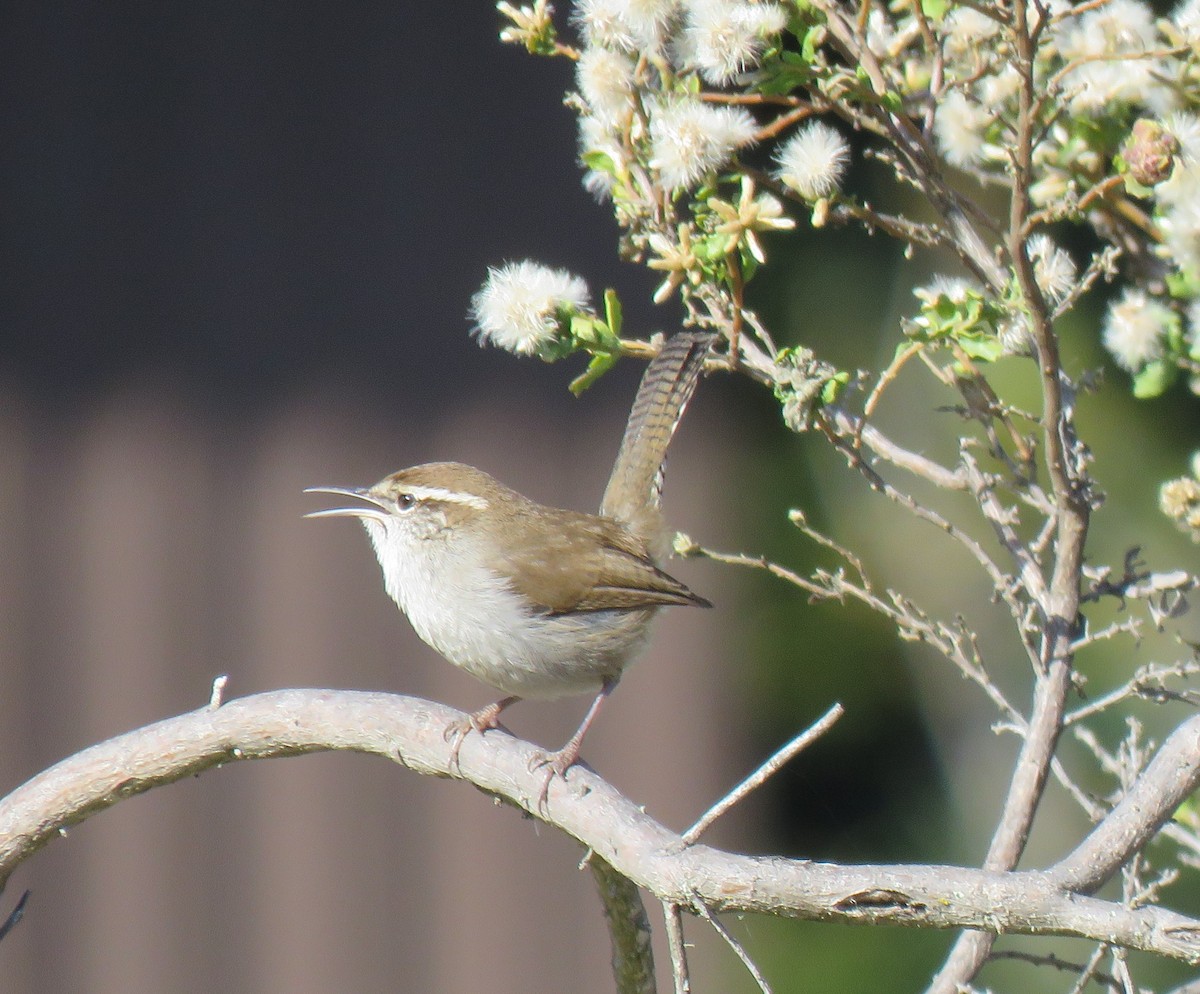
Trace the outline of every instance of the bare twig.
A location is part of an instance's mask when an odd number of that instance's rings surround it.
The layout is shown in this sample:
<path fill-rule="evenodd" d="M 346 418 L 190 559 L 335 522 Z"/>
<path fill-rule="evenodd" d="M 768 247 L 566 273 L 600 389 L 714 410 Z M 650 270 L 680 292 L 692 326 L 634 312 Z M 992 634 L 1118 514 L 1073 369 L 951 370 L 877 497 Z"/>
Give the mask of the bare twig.
<path fill-rule="evenodd" d="M 711 912 L 702 900 L 696 900 L 691 907 L 721 936 L 735 954 L 752 977 L 762 994 L 772 994 L 772 989 L 759 969 L 740 942 L 732 934 Z"/>
<path fill-rule="evenodd" d="M 209 707 L 215 709 L 220 707 L 223 699 L 224 692 L 229 680 L 229 676 L 225 673 L 216 677 L 212 683 L 209 702 Z"/>
<path fill-rule="evenodd" d="M 1141 850 L 1169 818 L 1187 796 L 1200 786 L 1200 714 L 1188 719 L 1169 736 L 1120 802 L 1080 845 L 1051 871 L 1056 880 L 1072 891 L 1091 893 L 1133 854 Z"/>
<path fill-rule="evenodd" d="M 840 703 L 835 703 L 821 718 L 778 750 L 754 772 L 734 788 L 704 814 L 682 837 L 686 844 L 691 845 L 721 816 L 747 795 L 764 783 L 775 773 L 818 738 L 827 732 L 844 713 L 844 709 Z"/>
<path fill-rule="evenodd" d="M 663 902 L 664 923 L 672 962 L 672 973 L 674 994 L 691 994 L 690 976 L 688 967 L 686 947 L 683 932 L 681 908 L 677 903 Z"/>
<path fill-rule="evenodd" d="M 1101 945 L 1096 947 L 1087 963 L 1081 963 L 1064 960 L 1052 953 L 1044 955 L 1034 954 L 1024 950 L 996 950 L 989 955 L 992 961 L 1004 959 L 1020 961 L 1037 966 L 1043 966 L 1062 971 L 1076 972 L 1079 976 L 1072 990 L 1074 994 L 1079 994 L 1088 983 L 1094 981 L 1100 985 L 1114 988 L 1118 986 L 1116 978 L 1097 970 L 1099 963 L 1107 953 L 1107 946 Z"/>
<path fill-rule="evenodd" d="M 16 925 L 20 922 L 23 917 L 26 905 L 31 893 L 27 888 L 22 894 L 18 901 L 3 923 L 0 927 L 0 940 L 3 940 Z"/>

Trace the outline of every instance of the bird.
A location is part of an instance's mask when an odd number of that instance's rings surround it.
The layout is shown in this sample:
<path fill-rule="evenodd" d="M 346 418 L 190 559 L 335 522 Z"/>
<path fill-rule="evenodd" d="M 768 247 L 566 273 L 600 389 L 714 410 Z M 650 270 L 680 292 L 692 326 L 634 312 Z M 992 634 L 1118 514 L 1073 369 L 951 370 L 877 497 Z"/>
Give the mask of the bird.
<path fill-rule="evenodd" d="M 547 769 L 541 797 L 544 803 L 550 782 L 578 761 L 584 737 L 624 671 L 646 644 L 652 617 L 664 606 L 712 607 L 709 601 L 660 568 L 671 547 L 660 510 L 666 450 L 696 387 L 715 336 L 690 330 L 669 337 L 644 371 L 598 514 L 555 508 L 532 501 L 480 469 L 458 462 L 431 462 L 402 469 L 367 487 L 314 486 L 304 492 L 350 497 L 357 503 L 310 512 L 306 518 L 353 517 L 362 521 L 381 568 L 386 589 L 421 639 L 452 663 L 505 695 L 447 728 L 453 767 L 466 734 L 498 728 L 501 713 L 521 699 L 549 699 L 592 692 L 595 696 L 579 728 L 558 751 L 538 754 L 530 767 Z"/>

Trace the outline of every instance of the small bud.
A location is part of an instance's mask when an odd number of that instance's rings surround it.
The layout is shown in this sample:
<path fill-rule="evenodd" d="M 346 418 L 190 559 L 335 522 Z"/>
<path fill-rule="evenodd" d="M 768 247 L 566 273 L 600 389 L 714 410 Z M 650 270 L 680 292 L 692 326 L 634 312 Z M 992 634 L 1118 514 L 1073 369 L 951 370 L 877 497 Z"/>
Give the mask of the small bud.
<path fill-rule="evenodd" d="M 1179 140 L 1158 122 L 1147 118 L 1141 118 L 1135 122 L 1121 153 L 1130 176 L 1144 187 L 1152 187 L 1170 178 L 1181 148 Z"/>
<path fill-rule="evenodd" d="M 674 537 L 673 542 L 673 551 L 675 555 L 681 558 L 687 558 L 695 556 L 699 554 L 701 550 L 700 546 L 689 536 L 685 533 L 681 532 L 677 532 Z"/>

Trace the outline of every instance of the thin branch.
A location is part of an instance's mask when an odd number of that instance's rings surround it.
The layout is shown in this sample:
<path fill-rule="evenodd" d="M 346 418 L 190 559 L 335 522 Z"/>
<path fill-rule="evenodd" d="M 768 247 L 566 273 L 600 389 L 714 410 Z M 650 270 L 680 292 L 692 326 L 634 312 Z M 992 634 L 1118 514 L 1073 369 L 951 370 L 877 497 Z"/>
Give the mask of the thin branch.
<path fill-rule="evenodd" d="M 812 579 L 765 558 L 738 553 L 724 553 L 694 543 L 682 550 L 682 554 L 703 557 L 722 564 L 762 570 L 805 591 L 815 600 L 853 598 L 891 621 L 902 638 L 926 643 L 941 653 L 959 669 L 962 675 L 978 685 L 1006 718 L 1024 735 L 1026 724 L 1023 717 L 1007 699 L 985 670 L 975 635 L 960 618 L 955 626 L 931 619 L 910 600 L 891 590 L 886 591 L 887 600 L 877 594 L 856 558 L 830 540 L 821 541 L 821 536 L 808 528 L 799 512 L 792 512 L 791 519 L 824 545 L 847 556 L 851 565 L 859 574 L 858 584 L 847 578 L 842 570 L 833 572 L 818 570 Z"/>
<path fill-rule="evenodd" d="M 683 932 L 681 908 L 677 903 L 662 902 L 665 929 L 672 962 L 672 973 L 674 994 L 691 994 L 690 976 L 687 959 L 687 952 Z"/>
<path fill-rule="evenodd" d="M 1044 955 L 1037 955 L 1024 950 L 1005 950 L 993 951 L 989 959 L 993 961 L 1004 959 L 1018 961 L 1038 966 L 1077 973 L 1079 977 L 1073 988 L 1073 992 L 1081 992 L 1088 983 L 1094 981 L 1100 985 L 1115 988 L 1119 986 L 1115 978 L 1097 970 L 1099 963 L 1106 953 L 1108 947 L 1100 944 L 1095 950 L 1087 963 L 1080 963 L 1064 960 L 1052 953 Z"/>
<path fill-rule="evenodd" d="M 1178 807 L 1200 784 L 1200 714 L 1188 719 L 1171 733 L 1119 803 L 1079 845 L 1049 872 L 1063 886 L 1076 892 L 1091 893 L 1135 853 L 1140 851 L 1169 819 Z"/>
<path fill-rule="evenodd" d="M 772 990 L 759 969 L 740 942 L 732 934 L 711 912 L 703 901 L 698 900 L 693 903 L 693 909 L 720 935 L 742 963 L 755 982 L 762 994 L 772 994 Z"/>
<path fill-rule="evenodd" d="M 22 894 L 17 903 L 14 907 L 0 927 L 0 940 L 4 939 L 18 923 L 22 920 L 27 902 L 32 891 L 26 889 Z"/>
<path fill-rule="evenodd" d="M 1099 971 L 1099 966 L 1102 959 L 1108 954 L 1110 947 L 1105 944 L 1100 944 L 1094 950 L 1087 963 L 1081 971 L 1069 994 L 1081 994 L 1094 977 L 1098 983 L 1104 983 L 1114 987 L 1118 984 L 1116 979 Z"/>
<path fill-rule="evenodd" d="M 690 846 L 720 817 L 746 796 L 762 785 L 775 773 L 818 738 L 825 734 L 844 713 L 844 709 L 840 703 L 835 703 L 821 718 L 782 747 L 748 777 L 734 788 L 704 814 L 693 826 L 683 833 L 683 841 Z"/>

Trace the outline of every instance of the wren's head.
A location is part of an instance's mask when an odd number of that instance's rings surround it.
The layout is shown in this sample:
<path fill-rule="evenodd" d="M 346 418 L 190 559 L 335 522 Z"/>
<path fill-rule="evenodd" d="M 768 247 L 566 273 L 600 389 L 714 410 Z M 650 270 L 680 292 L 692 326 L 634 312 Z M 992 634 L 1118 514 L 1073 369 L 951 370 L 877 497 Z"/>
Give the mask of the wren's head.
<path fill-rule="evenodd" d="M 425 584 L 460 586 L 453 573 L 448 577 L 431 565 L 429 560 L 457 560 L 463 551 L 483 540 L 496 522 L 502 522 L 524 498 L 481 471 L 460 463 L 445 462 L 425 464 L 401 470 L 366 488 L 314 487 L 305 491 L 349 496 L 361 500 L 362 504 L 313 512 L 306 517 L 350 516 L 359 518 L 365 526 L 385 576 L 388 592 L 406 612 Z"/>
<path fill-rule="evenodd" d="M 357 498 L 366 504 L 312 512 L 305 517 L 351 516 L 361 518 L 375 543 L 386 538 L 400 541 L 433 538 L 444 531 L 470 526 L 472 520 L 489 512 L 497 498 L 503 499 L 514 495 L 486 473 L 460 463 L 432 463 L 401 470 L 366 488 L 310 487 L 305 492 L 341 495 Z"/>

